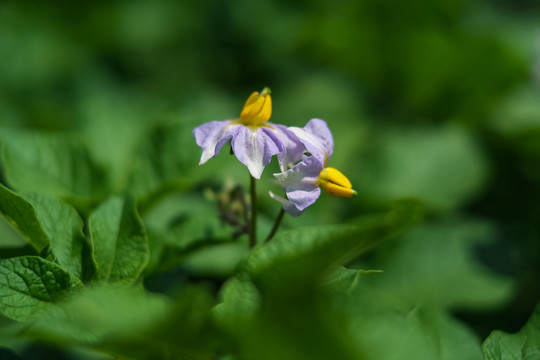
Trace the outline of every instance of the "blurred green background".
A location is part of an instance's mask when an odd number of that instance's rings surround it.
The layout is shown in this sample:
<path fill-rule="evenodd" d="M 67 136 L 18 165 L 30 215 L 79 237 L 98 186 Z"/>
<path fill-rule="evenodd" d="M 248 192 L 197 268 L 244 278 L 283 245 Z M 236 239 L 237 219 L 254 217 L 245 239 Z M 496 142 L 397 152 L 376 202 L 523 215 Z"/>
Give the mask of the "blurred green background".
<path fill-rule="evenodd" d="M 472 237 L 470 248 L 477 265 L 514 282 L 513 290 L 497 306 L 474 309 L 453 309 L 454 315 L 469 325 L 483 340 L 493 328 L 516 332 L 530 315 L 540 295 L 540 3 L 532 0 L 425 0 L 247 1 L 100 0 L 88 2 L 2 1 L 0 5 L 0 141 L 9 153 L 6 162 L 28 148 L 41 149 L 42 137 L 60 136 L 88 150 L 87 186 L 73 190 L 64 176 L 60 182 L 56 170 L 40 166 L 39 157 L 27 157 L 17 166 L 3 164 L 0 181 L 20 191 L 44 191 L 67 199 L 84 215 L 110 194 L 131 193 L 151 209 L 145 216 L 147 227 L 162 229 L 166 221 L 182 223 L 167 235 L 174 245 L 177 234 L 193 234 L 178 247 L 190 246 L 191 238 L 205 237 L 210 225 L 222 236 L 229 236 L 230 229 L 219 224 L 216 206 L 202 194 L 208 187 L 219 192 L 227 178 L 246 186 L 248 173 L 227 151 L 199 168 L 200 150 L 191 136 L 191 129 L 205 122 L 237 117 L 248 94 L 265 86 L 272 88 L 273 122 L 301 127 L 312 117 L 325 119 L 334 135 L 335 153 L 329 164 L 348 176 L 360 195 L 351 201 L 323 196 L 301 218 L 285 220 L 284 229 L 324 223 L 335 224 L 387 207 L 394 199 L 415 198 L 426 204 L 427 218 L 416 239 L 425 238 L 428 243 L 409 250 L 423 256 L 443 259 L 417 271 L 429 274 L 446 259 L 437 252 L 446 237 Z M 212 249 L 186 260 L 189 281 L 206 282 L 216 290 L 245 252 L 234 246 Z M 267 230 L 278 208 L 265 194 L 268 189 L 276 189 L 270 178 L 277 165 L 273 163 L 264 173 L 260 188 L 263 230 Z M 390 242 L 369 257 L 372 267 L 386 269 L 408 257 L 388 261 L 397 244 Z M 156 272 L 177 268 L 177 260 L 167 264 L 161 254 L 152 254 Z M 177 220 L 193 213 L 206 215 L 187 222 Z M 36 189 L 34 178 L 44 179 L 41 189 Z M 13 134 L 38 134 L 39 140 Z M 72 151 L 71 145 L 50 151 Z M 208 212 L 216 213 L 209 226 Z"/>

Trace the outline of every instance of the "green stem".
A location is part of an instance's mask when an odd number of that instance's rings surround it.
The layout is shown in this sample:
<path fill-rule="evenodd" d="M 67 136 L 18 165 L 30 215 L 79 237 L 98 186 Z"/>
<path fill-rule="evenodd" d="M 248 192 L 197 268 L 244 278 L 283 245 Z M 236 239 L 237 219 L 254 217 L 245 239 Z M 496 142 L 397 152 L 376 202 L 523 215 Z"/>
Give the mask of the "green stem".
<path fill-rule="evenodd" d="M 285 212 L 282 206 L 280 210 L 280 211 L 275 221 L 272 229 L 271 230 L 271 231 L 265 240 L 265 242 L 267 242 L 271 240 L 277 231 L 280 225 Z"/>
<path fill-rule="evenodd" d="M 250 249 L 255 247 L 256 243 L 257 243 L 256 238 L 256 219 L 257 215 L 256 192 L 256 180 L 250 173 L 250 186 L 251 208 L 251 219 L 249 230 L 249 245 Z"/>

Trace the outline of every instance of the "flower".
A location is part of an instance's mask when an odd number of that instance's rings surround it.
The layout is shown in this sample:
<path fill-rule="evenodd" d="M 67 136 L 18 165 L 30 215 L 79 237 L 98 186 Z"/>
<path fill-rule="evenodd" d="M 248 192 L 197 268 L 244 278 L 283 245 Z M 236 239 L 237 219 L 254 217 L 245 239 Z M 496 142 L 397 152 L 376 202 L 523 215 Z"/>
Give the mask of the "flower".
<path fill-rule="evenodd" d="M 325 164 L 333 153 L 334 142 L 333 141 L 333 137 L 325 121 L 320 119 L 314 118 L 309 121 L 304 128 L 293 127 L 289 127 L 289 129 L 299 140 L 304 146 L 308 153 L 315 157 L 324 164 Z"/>
<path fill-rule="evenodd" d="M 285 161 L 289 161 L 298 157 L 297 151 L 300 155 L 303 149 L 295 150 L 294 144 L 298 142 L 294 134 L 290 133 L 285 126 L 269 123 L 272 111 L 272 103 L 269 89 L 265 88 L 261 93 L 253 92 L 246 101 L 238 119 L 219 121 L 212 121 L 195 128 L 193 132 L 197 145 L 203 149 L 199 165 L 218 155 L 223 146 L 230 140 L 233 152 L 240 162 L 247 166 L 250 173 L 253 177 L 259 179 L 266 165 L 270 162 L 273 155 L 278 155 L 280 166 Z M 285 150 L 285 144 L 289 145 L 289 151 Z"/>
<path fill-rule="evenodd" d="M 325 166 L 333 152 L 333 138 L 325 122 L 320 119 L 311 119 L 304 128 L 289 128 L 304 146 L 309 155 L 304 156 L 303 160 L 290 169 L 273 175 L 285 189 L 286 199 L 270 192 L 270 196 L 281 203 L 285 211 L 296 217 L 316 201 L 320 195 L 322 187 L 329 195 L 340 197 L 351 197 L 357 194 L 352 188 L 350 181 L 337 169 Z"/>

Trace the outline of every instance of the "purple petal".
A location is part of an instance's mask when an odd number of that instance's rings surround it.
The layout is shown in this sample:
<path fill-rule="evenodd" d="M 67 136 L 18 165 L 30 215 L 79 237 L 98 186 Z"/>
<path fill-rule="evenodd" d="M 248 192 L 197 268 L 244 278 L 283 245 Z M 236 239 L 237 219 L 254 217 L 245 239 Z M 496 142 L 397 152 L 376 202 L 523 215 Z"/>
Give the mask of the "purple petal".
<path fill-rule="evenodd" d="M 322 164 L 316 158 L 312 157 L 307 157 L 302 161 L 290 169 L 281 173 L 274 174 L 274 175 L 281 185 L 286 188 L 290 186 L 294 186 L 297 184 L 306 182 L 309 183 L 316 183 L 318 179 L 320 172 L 323 168 Z"/>
<path fill-rule="evenodd" d="M 286 126 L 282 125 L 274 124 L 269 124 L 276 128 L 279 137 L 284 145 L 284 150 L 277 155 L 280 168 L 283 171 L 293 167 L 296 163 L 302 159 L 303 152 L 306 149 L 304 145 L 293 132 L 289 130 Z"/>
<path fill-rule="evenodd" d="M 309 206 L 313 204 L 317 200 L 320 195 L 321 191 L 317 185 L 313 184 L 307 184 L 298 184 L 297 186 L 287 189 L 286 193 L 288 198 L 291 202 L 298 210 L 303 211 Z"/>
<path fill-rule="evenodd" d="M 334 144 L 332 135 L 325 121 L 320 119 L 311 119 L 304 128 L 290 127 L 289 130 L 292 131 L 305 146 L 307 151 L 324 163 L 328 160 L 333 153 L 333 148 Z"/>
<path fill-rule="evenodd" d="M 302 213 L 291 201 L 287 199 L 277 195 L 270 191 L 269 190 L 269 194 L 272 199 L 276 200 L 282 204 L 284 210 L 289 214 L 294 217 L 298 216 Z"/>
<path fill-rule="evenodd" d="M 320 172 L 323 168 L 323 164 L 316 158 L 312 156 L 305 159 L 289 170 L 274 175 L 279 182 L 285 189 L 288 199 L 299 211 L 303 211 L 306 208 L 314 203 L 320 195 L 320 189 L 318 185 L 318 179 Z"/>
<path fill-rule="evenodd" d="M 247 166 L 252 176 L 259 179 L 265 166 L 271 161 L 271 157 L 283 151 L 284 146 L 280 139 L 274 130 L 264 127 L 253 128 L 244 126 L 240 126 L 237 132 L 234 133 L 232 140 L 232 147 L 236 156 L 241 162 Z"/>
<path fill-rule="evenodd" d="M 233 135 L 241 125 L 233 123 L 230 119 L 223 121 L 212 121 L 195 128 L 193 132 L 197 145 L 203 149 L 199 165 L 218 155 L 224 145 Z"/>
<path fill-rule="evenodd" d="M 334 143 L 332 134 L 329 129 L 326 122 L 322 119 L 314 118 L 309 121 L 304 128 L 310 133 L 318 136 L 321 141 L 321 145 L 323 146 L 327 153 L 329 157 L 333 154 Z"/>

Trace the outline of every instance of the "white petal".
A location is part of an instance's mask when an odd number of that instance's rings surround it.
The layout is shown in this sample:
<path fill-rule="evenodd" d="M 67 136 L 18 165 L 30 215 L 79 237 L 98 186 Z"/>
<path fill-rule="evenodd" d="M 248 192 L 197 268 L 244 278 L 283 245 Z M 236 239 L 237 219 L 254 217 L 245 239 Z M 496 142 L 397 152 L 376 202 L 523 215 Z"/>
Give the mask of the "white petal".
<path fill-rule="evenodd" d="M 211 158 L 217 156 L 224 145 L 233 135 L 240 125 L 234 123 L 230 120 L 223 121 L 213 121 L 204 124 L 194 129 L 193 132 L 196 142 L 203 150 L 199 164 L 203 164 Z"/>
<path fill-rule="evenodd" d="M 304 145 L 293 132 L 289 130 L 286 126 L 277 124 L 271 124 L 277 131 L 277 133 L 281 140 L 284 145 L 284 150 L 278 154 L 278 160 L 280 167 L 281 171 L 285 171 L 293 167 L 296 163 L 302 159 L 303 153 L 306 149 Z"/>
<path fill-rule="evenodd" d="M 263 127 L 254 128 L 242 126 L 234 134 L 232 140 L 232 147 L 236 156 L 241 162 L 247 166 L 252 176 L 259 179 L 265 166 L 270 162 L 272 156 L 280 153 L 283 149 L 283 145 L 278 137 L 273 130 Z"/>
<path fill-rule="evenodd" d="M 320 119 L 311 119 L 304 128 L 290 127 L 289 130 L 294 133 L 312 155 L 320 159 L 324 162 L 333 154 L 333 138 L 331 133 L 326 124 L 326 122 Z"/>
<path fill-rule="evenodd" d="M 269 194 L 271 198 L 281 203 L 285 211 L 292 216 L 297 217 L 303 212 L 294 206 L 294 205 L 291 201 L 287 199 L 277 195 L 270 191 L 269 190 Z"/>

